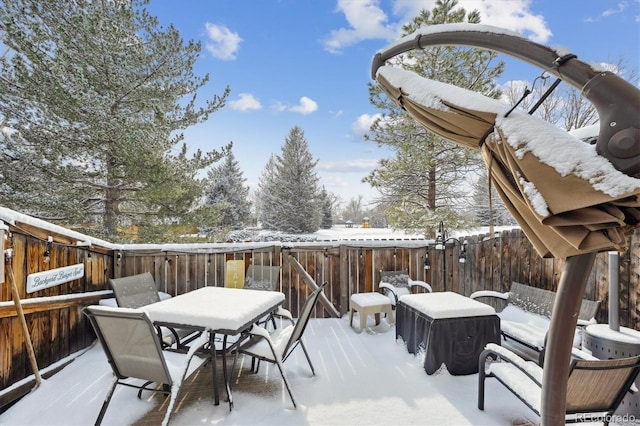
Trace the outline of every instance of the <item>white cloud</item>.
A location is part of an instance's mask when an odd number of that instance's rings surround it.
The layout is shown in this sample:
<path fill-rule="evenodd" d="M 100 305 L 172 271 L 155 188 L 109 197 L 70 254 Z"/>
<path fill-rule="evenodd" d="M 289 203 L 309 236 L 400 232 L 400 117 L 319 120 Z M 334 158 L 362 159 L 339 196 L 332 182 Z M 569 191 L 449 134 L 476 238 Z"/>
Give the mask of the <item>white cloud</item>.
<path fill-rule="evenodd" d="M 352 132 L 357 136 L 361 138 L 369 132 L 370 128 L 374 121 L 382 117 L 383 116 L 378 113 L 373 115 L 365 114 L 360 115 L 352 125 Z"/>
<path fill-rule="evenodd" d="M 388 19 L 387 15 L 379 6 L 379 0 L 361 0 L 357 1 L 345 0 L 338 0 L 337 7 L 337 11 L 344 14 L 345 18 L 349 24 L 349 28 L 341 28 L 336 30 L 332 30 L 328 38 L 324 40 L 324 49 L 332 53 L 338 53 L 344 48 L 366 39 L 380 39 L 391 40 L 397 37 L 398 33 L 395 26 L 387 23 Z"/>
<path fill-rule="evenodd" d="M 457 7 L 465 9 L 468 13 L 474 10 L 479 10 L 482 24 L 495 26 L 523 34 L 538 43 L 545 43 L 552 35 L 543 16 L 531 11 L 532 0 L 487 0 L 483 1 L 471 0 L 459 0 Z M 410 0 L 397 0 L 394 5 L 394 13 L 402 13 L 406 22 L 418 14 L 421 9 L 432 10 L 435 4 L 434 0 L 424 0 L 420 1 Z"/>
<path fill-rule="evenodd" d="M 380 0 L 364 0 L 358 1 L 338 0 L 337 7 L 338 12 L 343 13 L 350 27 L 333 30 L 324 42 L 325 50 L 334 53 L 338 53 L 344 48 L 364 40 L 375 39 L 393 40 L 400 37 L 400 28 L 416 16 L 422 9 L 431 10 L 435 7 L 435 0 L 394 0 L 392 7 L 393 21 L 380 6 Z M 459 0 L 458 7 L 463 7 L 468 13 L 477 8 L 481 15 L 481 23 L 489 25 L 493 25 L 520 33 L 539 43 L 545 43 L 552 35 L 543 16 L 530 11 L 532 0 L 487 0 L 483 1 L 473 0 Z"/>
<path fill-rule="evenodd" d="M 622 1 L 616 4 L 617 8 L 610 8 L 603 11 L 599 16 L 586 18 L 585 21 L 588 22 L 595 22 L 600 21 L 601 18 L 607 18 L 614 15 L 624 12 L 628 8 L 629 4 L 627 1 Z M 638 17 L 636 17 L 636 22 L 638 22 Z"/>
<path fill-rule="evenodd" d="M 252 94 L 246 93 L 240 93 L 238 100 L 230 101 L 229 104 L 230 108 L 234 110 L 244 111 L 253 110 L 259 110 L 263 108 L 259 100 L 255 98 Z"/>
<path fill-rule="evenodd" d="M 479 9 L 482 24 L 492 25 L 519 33 L 538 43 L 546 43 L 552 35 L 543 15 L 535 14 L 530 10 L 531 0 L 512 0 L 508 1 L 496 0 L 490 0 L 482 2 L 478 2 L 473 0 L 460 0 L 459 5 L 469 11 L 475 9 Z"/>
<path fill-rule="evenodd" d="M 300 114 L 306 115 L 310 114 L 314 112 L 318 109 L 318 104 L 310 98 L 304 96 L 301 97 L 298 105 L 294 106 L 288 108 L 288 111 L 302 113 Z"/>
<path fill-rule="evenodd" d="M 208 40 L 205 44 L 206 49 L 216 58 L 227 61 L 236 59 L 236 54 L 239 48 L 240 43 L 243 41 L 238 34 L 231 31 L 226 26 L 207 23 L 205 23 Z"/>
<path fill-rule="evenodd" d="M 376 168 L 379 160 L 375 159 L 353 159 L 353 160 L 333 162 L 320 161 L 316 167 L 319 171 L 323 171 L 335 173 L 340 173 L 369 172 Z"/>
<path fill-rule="evenodd" d="M 612 8 L 605 10 L 602 14 L 602 16 L 606 17 L 612 15 L 623 12 L 627 7 L 628 5 L 629 4 L 625 1 L 617 3 L 617 8 Z"/>
<path fill-rule="evenodd" d="M 287 110 L 287 106 L 281 102 L 277 101 L 273 103 L 272 108 L 274 111 L 278 112 L 282 112 Z"/>

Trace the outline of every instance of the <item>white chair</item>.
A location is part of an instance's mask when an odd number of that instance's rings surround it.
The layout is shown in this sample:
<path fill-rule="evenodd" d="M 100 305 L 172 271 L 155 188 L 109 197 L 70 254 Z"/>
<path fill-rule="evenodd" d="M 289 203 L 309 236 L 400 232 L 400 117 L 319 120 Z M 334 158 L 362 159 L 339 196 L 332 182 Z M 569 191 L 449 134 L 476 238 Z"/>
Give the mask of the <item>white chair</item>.
<path fill-rule="evenodd" d="M 101 424 L 117 385 L 132 387 L 139 389 L 138 395 L 139 399 L 143 390 L 157 391 L 177 395 L 182 383 L 211 358 L 210 352 L 202 349 L 209 341 L 208 332 L 203 332 L 194 340 L 187 353 L 163 350 L 154 326 L 146 314 L 142 310 L 94 305 L 86 307 L 83 311 L 90 321 L 106 355 L 114 374 L 113 382 L 106 396 L 95 424 Z M 168 424 L 176 398 L 170 398 L 163 424 Z"/>

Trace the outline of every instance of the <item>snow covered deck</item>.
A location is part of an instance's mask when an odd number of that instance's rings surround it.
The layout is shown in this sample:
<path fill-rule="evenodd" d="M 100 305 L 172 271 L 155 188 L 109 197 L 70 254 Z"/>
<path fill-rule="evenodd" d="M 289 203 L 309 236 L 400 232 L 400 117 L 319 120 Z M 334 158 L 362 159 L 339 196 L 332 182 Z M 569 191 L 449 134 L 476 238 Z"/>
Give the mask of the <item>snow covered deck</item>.
<path fill-rule="evenodd" d="M 485 411 L 477 410 L 477 374 L 465 376 L 452 376 L 443 368 L 430 377 L 423 369 L 423 357 L 409 354 L 401 340 L 396 341 L 394 330 L 385 321 L 375 327 L 373 317 L 369 319 L 365 332 L 358 334 L 349 327 L 348 316 L 338 319 L 311 319 L 304 337 L 316 370 L 316 377 L 311 376 L 302 351 L 297 351 L 285 362 L 285 370 L 299 404 L 298 409 L 293 410 L 286 397 L 281 378 L 274 366 L 263 365 L 257 375 L 249 372 L 249 359 L 244 362 L 234 384 L 234 409 L 230 413 L 227 404 L 212 405 L 211 372 L 206 368 L 200 372 L 195 380 L 186 384 L 182 389 L 171 424 L 178 425 L 209 424 L 274 424 L 351 425 L 355 424 L 510 425 L 539 424 L 539 418 L 525 407 L 519 400 L 494 380 L 487 381 L 487 395 Z M 94 346 L 0 416 L 0 424 L 86 425 L 94 422 L 111 378 L 111 372 L 100 346 Z M 143 395 L 143 401 L 136 398 L 136 389 L 118 387 L 103 424 L 160 424 L 165 408 L 160 396 Z"/>

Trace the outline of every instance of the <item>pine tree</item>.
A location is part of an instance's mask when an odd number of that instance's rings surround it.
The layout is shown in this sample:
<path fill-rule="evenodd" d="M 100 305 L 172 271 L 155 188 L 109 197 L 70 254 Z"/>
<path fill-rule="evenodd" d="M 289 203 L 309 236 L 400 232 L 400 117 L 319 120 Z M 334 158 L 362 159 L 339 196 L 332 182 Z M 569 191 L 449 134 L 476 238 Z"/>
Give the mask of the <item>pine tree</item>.
<path fill-rule="evenodd" d="M 250 203 L 248 199 L 249 187 L 244 185 L 246 181 L 232 151 L 230 151 L 220 165 L 209 170 L 208 175 L 208 185 L 205 203 L 207 205 L 216 205 L 221 215 L 219 225 L 227 228 L 238 229 L 249 222 L 250 214 Z"/>
<path fill-rule="evenodd" d="M 221 158 L 221 152 L 197 152 L 187 157 L 187 146 L 176 146 L 184 140 L 182 130 L 201 122 L 224 105 L 228 92 L 203 102 L 195 97 L 209 80 L 193 75 L 193 66 L 201 51 L 200 43 L 184 43 L 175 27 L 162 28 L 144 8 L 145 0 L 117 0 L 106 2 L 36 0 L 11 0 L 0 7 L 0 31 L 2 42 L 9 50 L 0 59 L 0 124 L 13 130 L 0 140 L 0 195 L 3 205 L 70 226 L 81 225 L 85 231 L 116 241 L 119 227 L 184 222 L 194 213 L 203 188 L 196 173 Z"/>
<path fill-rule="evenodd" d="M 467 210 L 471 212 L 478 226 L 488 226 L 492 224 L 497 226 L 514 225 L 517 223 L 502 201 L 493 185 L 491 187 L 491 191 L 489 191 L 488 178 L 488 173 L 485 168 L 479 178 L 474 185 L 472 200 L 471 204 Z"/>
<path fill-rule="evenodd" d="M 366 138 L 395 150 L 395 158 L 382 160 L 377 169 L 364 179 L 381 193 L 378 202 L 387 206 L 386 215 L 391 226 L 402 229 L 423 231 L 427 235 L 433 236 L 439 222 L 444 221 L 447 227 L 454 228 L 465 225 L 467 221 L 459 205 L 469 194 L 469 185 L 464 183 L 465 175 L 480 168 L 482 163 L 478 154 L 473 151 L 459 147 L 427 131 L 404 111 L 398 107 L 376 86 L 369 84 L 370 102 L 382 111 L 382 118 L 376 121 Z M 390 62 L 424 77 L 455 85 L 496 98 L 500 93 L 494 80 L 503 70 L 504 64 L 496 61 L 496 53 L 475 49 L 450 46 L 437 46 L 411 51 L 393 58 Z M 411 34 L 423 26 L 459 22 L 480 23 L 480 17 L 477 11 L 467 12 L 462 8 L 456 8 L 457 0 L 437 0 L 435 8 L 431 12 L 424 10 L 410 23 L 403 27 L 403 35 Z"/>
<path fill-rule="evenodd" d="M 328 193 L 324 187 L 323 187 L 321 191 L 320 199 L 322 204 L 322 214 L 321 225 L 320 225 L 322 229 L 328 229 L 332 228 L 333 224 L 333 213 L 332 208 L 333 204 L 331 199 Z"/>
<path fill-rule="evenodd" d="M 312 233 L 319 229 L 321 221 L 321 198 L 319 186 L 319 179 L 315 171 L 316 162 L 309 151 L 308 143 L 301 128 L 295 125 L 290 131 L 283 146 L 281 155 L 277 156 L 268 163 L 263 173 L 260 185 L 260 216 L 263 227 L 290 233 Z"/>
<path fill-rule="evenodd" d="M 258 186 L 258 190 L 256 196 L 256 214 L 260 226 L 265 229 L 277 229 L 278 200 L 276 188 L 277 184 L 276 167 L 276 160 L 275 155 L 271 155 L 262 172 Z"/>

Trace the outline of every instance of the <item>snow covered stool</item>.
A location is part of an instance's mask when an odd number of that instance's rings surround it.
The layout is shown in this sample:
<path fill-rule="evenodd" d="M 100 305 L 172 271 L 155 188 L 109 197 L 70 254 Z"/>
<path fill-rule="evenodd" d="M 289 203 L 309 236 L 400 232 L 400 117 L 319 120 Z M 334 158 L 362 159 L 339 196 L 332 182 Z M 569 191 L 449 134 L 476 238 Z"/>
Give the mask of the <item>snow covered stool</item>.
<path fill-rule="evenodd" d="M 355 311 L 359 312 L 360 324 L 359 332 L 366 327 L 366 322 L 369 315 L 374 314 L 376 326 L 380 323 L 380 314 L 384 312 L 387 316 L 389 324 L 394 324 L 394 320 L 391 301 L 388 297 L 376 292 L 369 293 L 359 293 L 351 295 L 350 304 L 350 327 L 352 324 L 354 312 Z"/>

